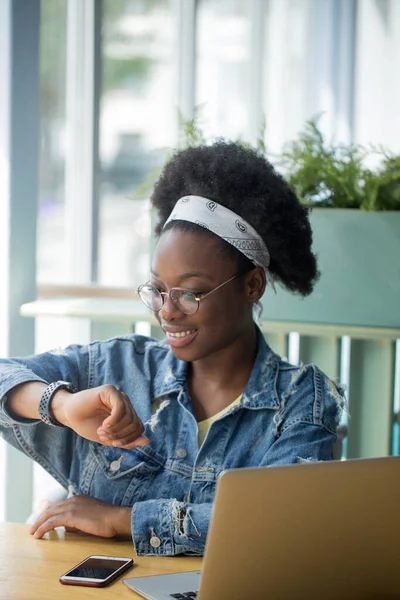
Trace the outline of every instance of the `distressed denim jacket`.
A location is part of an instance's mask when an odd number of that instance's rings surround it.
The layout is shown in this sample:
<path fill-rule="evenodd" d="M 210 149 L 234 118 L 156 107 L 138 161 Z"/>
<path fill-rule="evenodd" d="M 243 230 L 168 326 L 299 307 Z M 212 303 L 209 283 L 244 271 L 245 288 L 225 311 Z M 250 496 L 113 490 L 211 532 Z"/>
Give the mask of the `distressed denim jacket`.
<path fill-rule="evenodd" d="M 285 362 L 269 348 L 262 335 L 258 330 L 258 351 L 250 379 L 240 402 L 212 424 L 200 448 L 198 444 L 198 428 L 189 397 L 185 363 L 175 358 L 167 343 L 136 335 L 124 336 L 86 346 L 70 346 L 65 349 L 25 358 L 0 360 L 0 430 L 5 440 L 24 452 L 43 467 L 72 494 L 87 494 L 113 504 L 132 507 L 132 536 L 137 554 L 167 555 L 203 553 L 218 476 L 225 470 L 235 468 L 281 465 L 308 461 L 331 459 L 344 397 L 334 384 L 315 366 L 295 367 Z M 150 440 L 150 445 L 129 450 L 109 447 L 83 439 L 70 429 L 48 426 L 41 422 L 13 416 L 7 409 L 7 393 L 16 385 L 30 381 L 52 382 L 65 379 L 81 390 L 111 383 L 129 396 Z M 153 415 L 152 406 L 156 401 L 159 407 Z M 182 524 L 179 518 L 183 509 L 186 513 Z"/>

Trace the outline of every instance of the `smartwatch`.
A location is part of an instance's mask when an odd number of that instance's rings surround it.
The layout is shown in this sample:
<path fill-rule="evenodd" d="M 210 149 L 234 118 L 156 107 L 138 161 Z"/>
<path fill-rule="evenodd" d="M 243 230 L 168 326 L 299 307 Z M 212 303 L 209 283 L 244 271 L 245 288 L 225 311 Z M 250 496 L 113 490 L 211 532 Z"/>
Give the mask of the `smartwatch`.
<path fill-rule="evenodd" d="M 71 393 L 74 393 L 78 391 L 71 383 L 64 381 L 59 381 L 51 383 L 47 386 L 43 394 L 39 403 L 38 410 L 40 418 L 45 424 L 57 427 L 66 427 L 58 421 L 57 421 L 53 414 L 51 410 L 51 402 L 56 392 L 61 389 L 64 389 Z"/>

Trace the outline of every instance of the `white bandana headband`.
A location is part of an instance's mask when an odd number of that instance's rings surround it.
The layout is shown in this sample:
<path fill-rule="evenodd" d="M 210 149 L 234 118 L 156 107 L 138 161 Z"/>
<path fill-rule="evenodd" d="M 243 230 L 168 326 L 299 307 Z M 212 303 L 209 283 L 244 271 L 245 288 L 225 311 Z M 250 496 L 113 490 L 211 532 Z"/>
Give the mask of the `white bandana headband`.
<path fill-rule="evenodd" d="M 275 291 L 274 280 L 269 270 L 270 256 L 267 247 L 261 237 L 251 225 L 234 212 L 216 202 L 200 196 L 189 195 L 179 199 L 164 226 L 171 221 L 176 220 L 189 221 L 209 230 L 232 245 L 241 252 L 255 265 L 263 268 L 267 281 Z M 256 312 L 261 312 L 259 305 Z"/>

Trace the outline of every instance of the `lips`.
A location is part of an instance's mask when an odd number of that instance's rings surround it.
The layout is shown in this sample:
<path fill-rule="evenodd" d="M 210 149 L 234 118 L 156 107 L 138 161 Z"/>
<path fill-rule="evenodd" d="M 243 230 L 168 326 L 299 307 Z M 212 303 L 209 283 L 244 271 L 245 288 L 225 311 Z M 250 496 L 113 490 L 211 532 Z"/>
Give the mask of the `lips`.
<path fill-rule="evenodd" d="M 176 331 L 168 330 L 164 329 L 166 336 L 167 340 L 172 347 L 182 347 L 187 345 L 191 343 L 197 334 L 197 330 L 191 329 Z"/>

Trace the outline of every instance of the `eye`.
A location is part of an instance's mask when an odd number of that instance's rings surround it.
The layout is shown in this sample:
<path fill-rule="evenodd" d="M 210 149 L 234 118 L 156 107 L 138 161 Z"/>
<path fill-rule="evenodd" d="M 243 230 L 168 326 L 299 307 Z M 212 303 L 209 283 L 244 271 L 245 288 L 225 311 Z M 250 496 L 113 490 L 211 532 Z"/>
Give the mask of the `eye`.
<path fill-rule="evenodd" d="M 170 292 L 171 296 L 171 299 L 179 302 L 196 303 L 196 298 L 197 294 L 196 293 L 189 290 L 186 290 L 177 288 L 173 288 Z"/>
<path fill-rule="evenodd" d="M 148 285 L 144 286 L 143 291 L 144 291 L 148 294 L 153 296 L 157 296 L 159 295 L 161 290 L 157 287 L 150 284 L 146 284 Z"/>
<path fill-rule="evenodd" d="M 193 291 L 183 290 L 180 293 L 180 299 L 181 301 L 193 304 L 197 303 L 206 293 L 207 292 L 197 292 Z"/>
<path fill-rule="evenodd" d="M 162 287 L 154 283 L 149 282 L 147 285 L 148 285 L 148 287 L 154 290 L 155 290 L 160 293 L 161 292 L 165 291 Z"/>

